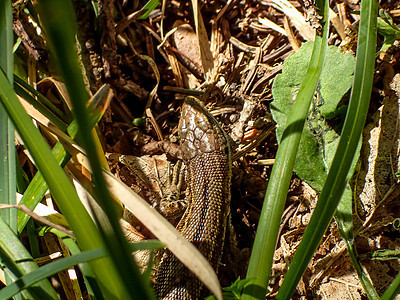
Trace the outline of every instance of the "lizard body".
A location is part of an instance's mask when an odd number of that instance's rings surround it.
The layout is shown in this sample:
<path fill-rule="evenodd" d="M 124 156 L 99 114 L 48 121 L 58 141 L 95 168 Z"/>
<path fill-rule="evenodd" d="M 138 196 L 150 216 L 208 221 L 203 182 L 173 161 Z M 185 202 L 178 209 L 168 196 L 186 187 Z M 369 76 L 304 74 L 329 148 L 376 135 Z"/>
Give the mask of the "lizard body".
<path fill-rule="evenodd" d="M 179 124 L 179 134 L 187 171 L 186 179 L 188 207 L 177 227 L 184 237 L 194 244 L 207 259 L 215 270 L 217 271 L 222 255 L 230 203 L 231 159 L 229 144 L 227 136 L 216 121 L 200 103 L 192 98 L 188 98 L 183 105 L 181 117 Z M 166 250 L 162 258 L 157 273 L 154 288 L 159 298 L 175 300 L 198 299 L 204 295 L 204 286 L 170 251 Z"/>

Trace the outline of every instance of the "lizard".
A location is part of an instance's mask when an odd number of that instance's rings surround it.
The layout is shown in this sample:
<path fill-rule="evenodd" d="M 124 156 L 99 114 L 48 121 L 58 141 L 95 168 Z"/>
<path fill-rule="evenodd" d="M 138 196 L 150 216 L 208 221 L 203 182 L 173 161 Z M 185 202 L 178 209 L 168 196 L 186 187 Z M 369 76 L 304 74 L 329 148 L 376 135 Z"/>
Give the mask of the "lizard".
<path fill-rule="evenodd" d="M 177 226 L 177 228 L 185 238 L 194 244 L 206 258 L 217 272 L 220 263 L 223 250 L 228 217 L 230 213 L 230 186 L 232 173 L 231 168 L 231 150 L 228 136 L 209 112 L 203 106 L 199 101 L 189 96 L 183 104 L 178 129 L 179 137 L 187 172 L 186 174 L 187 190 L 186 195 L 188 206 Z M 206 294 L 204 286 L 168 249 L 163 254 L 157 272 L 154 287 L 158 298 L 175 300 L 180 299 L 198 299 Z"/>

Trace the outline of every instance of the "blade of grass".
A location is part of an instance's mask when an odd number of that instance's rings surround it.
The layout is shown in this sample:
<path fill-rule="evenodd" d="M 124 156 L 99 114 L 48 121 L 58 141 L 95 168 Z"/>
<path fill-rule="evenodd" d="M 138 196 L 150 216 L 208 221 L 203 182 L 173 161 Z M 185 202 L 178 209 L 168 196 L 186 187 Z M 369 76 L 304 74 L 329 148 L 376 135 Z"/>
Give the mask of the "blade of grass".
<path fill-rule="evenodd" d="M 397 275 L 390 285 L 386 290 L 383 295 L 382 294 L 381 300 L 388 300 L 395 299 L 395 298 L 400 292 L 400 273 L 397 274 Z"/>
<path fill-rule="evenodd" d="M 368 276 L 362 267 L 358 258 L 357 252 L 353 240 L 345 239 L 346 247 L 349 254 L 353 263 L 353 266 L 356 271 L 362 285 L 366 294 L 367 294 L 368 299 L 380 299 L 380 298 L 376 290 L 373 285 Z"/>
<path fill-rule="evenodd" d="M 80 201 L 72 185 L 55 159 L 49 147 L 44 140 L 40 133 L 24 110 L 3 72 L 0 72 L 0 99 L 10 118 L 13 122 L 26 147 L 34 159 L 36 165 L 46 181 L 53 196 L 58 206 L 70 225 L 77 239 L 80 246 L 84 250 L 99 248 L 104 246 L 98 230 L 87 212 Z M 115 270 L 109 259 L 102 259 L 91 263 L 91 266 L 103 291 L 107 297 L 116 298 L 123 298 L 123 288 L 116 279 Z"/>
<path fill-rule="evenodd" d="M 36 228 L 34 222 L 32 218 L 27 224 L 26 229 L 27 227 L 27 234 L 29 242 L 30 252 L 32 256 L 32 257 L 37 258 L 40 256 L 40 248 L 37 236 Z"/>
<path fill-rule="evenodd" d="M 60 130 L 65 131 L 67 127 L 66 123 L 65 123 L 55 115 L 46 107 L 39 102 L 34 99 L 29 93 L 18 84 L 14 84 L 14 88 L 17 94 L 24 99 L 50 120 L 53 124 L 59 128 Z"/>
<path fill-rule="evenodd" d="M 8 78 L 12 83 L 13 65 L 13 40 L 12 19 L 11 0 L 5 0 L 0 2 L 1 7 L 0 14 L 0 49 L 1 47 L 0 56 L 0 66 L 3 70 Z"/>
<path fill-rule="evenodd" d="M 0 180 L 0 203 L 11 204 L 16 204 L 16 194 L 15 194 L 17 182 L 16 161 L 16 156 L 14 142 L 14 129 L 4 109 L 0 107 L 0 171 L 1 175 Z M 13 40 L 12 19 L 11 0 L 0 1 L 0 69 L 4 71 L 9 81 L 12 83 L 13 79 L 12 75 L 13 71 Z M 15 233 L 17 229 L 17 212 L 13 209 L 7 209 L 1 212 L 1 216 Z M 11 274 L 11 271 L 5 268 L 5 282 L 9 285 L 13 280 L 16 274 Z M 17 300 L 21 299 L 21 294 L 14 299 Z M 2 258 L 4 262 L 4 255 Z"/>
<path fill-rule="evenodd" d="M 379 296 L 374 287 L 368 276 L 362 267 L 358 258 L 357 252 L 355 248 L 354 241 L 353 223 L 352 202 L 352 193 L 348 184 L 347 184 L 346 188 L 339 203 L 335 213 L 335 220 L 336 220 L 342 237 L 345 242 L 347 250 L 353 263 L 353 266 L 356 271 L 363 288 L 369 299 L 379 299 Z M 351 168 L 349 172 L 354 172 Z"/>
<path fill-rule="evenodd" d="M 80 263 L 79 267 L 83 274 L 89 296 L 93 299 L 97 299 L 96 295 L 101 295 L 101 291 L 95 279 L 95 276 L 91 269 L 87 263 Z M 51 228 L 49 231 L 57 235 L 63 242 L 69 250 L 71 255 L 75 255 L 83 252 L 79 248 L 75 240 L 70 237 L 64 233 L 55 229 Z M 98 299 L 104 299 L 99 297 Z"/>
<path fill-rule="evenodd" d="M 42 199 L 48 187 L 40 171 L 38 171 L 32 179 L 19 204 L 22 205 L 26 205 L 29 209 L 34 210 L 36 206 Z M 91 108 L 92 113 L 90 119 L 90 128 L 93 128 L 95 124 L 99 121 L 102 116 L 104 102 L 108 102 L 111 92 L 109 86 L 105 85 L 93 96 L 93 100 L 91 101 L 92 109 Z M 61 142 L 59 142 L 53 147 L 52 152 L 55 158 L 62 168 L 65 166 L 71 157 L 71 156 L 65 149 Z M 18 234 L 20 234 L 26 225 L 30 217 L 21 211 L 18 211 Z M 73 120 L 67 129 L 67 132 L 72 139 L 74 139 L 78 132 L 78 126 L 76 120 Z"/>
<path fill-rule="evenodd" d="M 7 287 L 0 290 L 0 299 L 7 299 L 15 295 L 23 289 L 28 288 L 32 285 L 63 270 L 67 269 L 75 265 L 98 259 L 108 255 L 108 251 L 104 248 L 100 248 L 87 251 L 71 256 L 63 258 L 45 265 L 17 279 L 14 283 Z M 129 245 L 131 251 L 146 250 L 151 250 L 157 248 L 162 248 L 162 243 L 153 240 L 149 240 Z M 35 298 L 38 299 L 45 299 L 43 298 Z M 58 299 L 56 297 L 52 299 Z"/>
<path fill-rule="evenodd" d="M 42 16 L 41 20 L 46 33 L 59 71 L 64 79 L 71 101 L 79 128 L 79 132 L 84 147 L 90 162 L 93 177 L 95 198 L 107 215 L 95 215 L 106 246 L 111 255 L 111 259 L 118 272 L 112 280 L 123 286 L 119 289 L 126 293 L 125 299 L 130 298 L 150 299 L 155 297 L 148 283 L 142 278 L 129 250 L 128 244 L 119 225 L 118 215 L 115 209 L 115 204 L 108 192 L 102 172 L 102 166 L 100 162 L 104 157 L 96 146 L 92 133 L 89 126 L 88 113 L 86 103 L 89 97 L 85 88 L 83 78 L 80 69 L 78 56 L 75 50 L 75 43 L 76 29 L 75 18 L 71 2 L 62 0 L 40 0 L 39 5 L 39 11 Z"/>
<path fill-rule="evenodd" d="M 273 256 L 280 224 L 282 214 L 292 174 L 293 167 L 303 127 L 315 89 L 316 89 L 323 64 L 325 52 L 327 45 L 328 25 L 328 1 L 317 1 L 317 5 L 324 14 L 322 36 L 316 35 L 312 55 L 306 77 L 301 86 L 295 101 L 291 109 L 283 135 L 279 146 L 266 193 L 253 248 L 246 277 L 249 281 L 245 288 L 242 299 L 264 299 L 272 265 Z"/>
<path fill-rule="evenodd" d="M 199 0 L 192 0 L 192 5 L 195 25 L 195 29 L 199 45 L 200 54 L 202 66 L 205 74 L 206 74 L 212 71 L 214 66 L 213 56 L 210 47 L 210 45 L 207 33 L 201 13 L 199 5 Z"/>
<path fill-rule="evenodd" d="M 33 272 L 39 268 L 31 256 L 7 224 L 0 217 L 0 255 L 2 262 L 6 265 L 10 272 L 6 273 L 14 280 L 30 272 Z M 38 280 L 36 286 L 31 287 L 28 291 L 30 295 L 29 299 L 57 299 L 57 294 L 48 281 L 41 278 L 42 281 Z M 0 297 L 0 299 L 7 299 L 10 297 L 4 298 Z M 15 282 L 9 285 L 15 285 Z"/>
<path fill-rule="evenodd" d="M 143 20 L 147 18 L 152 11 L 156 8 L 160 1 L 161 0 L 149 0 L 143 7 L 141 10 L 141 11 L 145 11 L 145 13 L 137 19 Z"/>
<path fill-rule="evenodd" d="M 27 188 L 29 179 L 28 178 L 26 174 L 20 165 L 19 162 L 17 154 L 15 155 L 16 175 L 17 192 L 23 194 L 26 189 Z"/>
<path fill-rule="evenodd" d="M 15 157 L 14 134 L 14 129 L 4 109 L 0 106 L 0 171 L 1 175 L 0 180 L 0 202 L 7 204 L 16 204 L 16 176 Z M 13 82 L 13 41 L 12 18 L 11 1 L 5 0 L 0 2 L 0 67 L 6 75 L 9 81 Z M 17 217 L 15 209 L 7 209 L 1 212 L 1 216 L 12 229 L 16 231 L 17 225 Z"/>
<path fill-rule="evenodd" d="M 18 76 L 14 74 L 14 78 L 15 84 L 14 88 L 17 90 L 16 86 L 19 86 L 20 88 L 25 90 L 37 97 L 38 100 L 35 100 L 31 102 L 37 102 L 39 103 L 54 114 L 56 118 L 60 118 L 62 122 L 67 123 L 70 121 L 68 117 L 57 107 L 49 100 L 43 95 L 32 87 L 21 78 Z M 36 104 L 32 103 L 32 106 Z M 50 117 L 46 115 L 49 119 L 50 119 Z M 29 102 L 29 99 L 25 99 L 28 100 Z M 60 129 L 62 129 L 61 126 Z"/>
<path fill-rule="evenodd" d="M 375 0 L 366 0 L 361 2 L 361 14 L 357 52 L 357 58 L 354 83 L 346 118 L 342 132 L 340 141 L 327 178 L 315 210 L 294 257 L 276 299 L 289 299 L 293 293 L 300 279 L 332 218 L 348 180 L 348 172 L 360 139 L 368 110 L 374 72 L 376 46 L 377 32 L 377 25 L 378 2 Z"/>

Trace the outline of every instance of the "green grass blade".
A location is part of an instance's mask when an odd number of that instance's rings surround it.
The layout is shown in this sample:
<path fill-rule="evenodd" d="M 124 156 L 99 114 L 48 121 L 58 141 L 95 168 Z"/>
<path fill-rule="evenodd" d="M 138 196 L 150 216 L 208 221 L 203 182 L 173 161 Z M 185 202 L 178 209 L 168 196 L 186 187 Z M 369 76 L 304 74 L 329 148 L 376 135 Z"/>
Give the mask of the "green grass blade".
<path fill-rule="evenodd" d="M 32 179 L 19 204 L 25 204 L 29 209 L 33 210 L 42 199 L 48 187 L 40 171 L 38 171 Z M 60 141 L 53 147 L 52 152 L 55 158 L 62 168 L 65 166 L 69 160 L 71 156 L 64 148 L 64 147 Z M 109 87 L 105 86 L 99 90 L 99 92 L 94 95 L 92 103 L 96 106 L 96 103 L 102 105 L 103 103 L 109 95 Z M 30 217 L 30 216 L 21 211 L 18 211 L 18 234 L 20 234 L 26 225 Z M 90 117 L 90 128 L 94 127 L 100 119 L 102 115 L 97 107 L 93 107 L 91 116 Z M 73 120 L 67 129 L 67 132 L 72 139 L 76 137 L 78 130 L 78 126 L 76 120 Z"/>
<path fill-rule="evenodd" d="M 38 102 L 48 110 L 52 112 L 55 116 L 57 118 L 61 119 L 64 124 L 69 122 L 71 118 L 70 114 L 68 116 L 64 114 L 64 113 L 42 94 L 32 87 L 21 78 L 15 74 L 14 73 L 14 77 L 15 85 L 14 87 L 16 91 L 17 90 L 16 86 L 19 86 L 20 88 L 25 90 L 29 92 L 33 95 L 37 97 L 37 101 L 33 100 L 31 104 L 34 105 L 34 102 Z M 62 129 L 61 126 L 60 129 Z M 25 99 L 28 100 L 30 99 Z"/>
<path fill-rule="evenodd" d="M 46 117 L 56 126 L 60 129 L 60 130 L 65 131 L 67 127 L 66 123 L 59 118 L 54 114 L 46 107 L 42 104 L 34 99 L 29 93 L 18 84 L 14 85 L 15 92 L 29 103 L 41 113 Z"/>
<path fill-rule="evenodd" d="M 38 269 L 38 267 L 31 256 L 16 236 L 15 234 L 4 221 L 0 217 L 0 256 L 3 262 L 12 273 L 12 278 L 15 279 Z M 30 299 L 57 299 L 57 294 L 48 281 L 43 278 L 35 282 L 39 283 L 35 286 L 33 286 L 27 291 L 31 295 Z M 0 297 L 0 299 L 7 299 L 10 297 Z M 15 285 L 15 282 L 9 285 Z"/>
<path fill-rule="evenodd" d="M 19 203 L 21 205 L 23 204 L 29 208 L 29 209 L 34 210 L 37 205 L 43 198 L 45 194 L 48 189 L 48 186 L 40 171 L 38 171 L 32 179 L 21 200 Z M 66 152 L 64 148 L 59 141 L 52 150 L 52 152 L 56 160 L 60 165 L 63 168 L 69 160 L 71 156 Z M 21 234 L 27 223 L 30 218 L 30 216 L 21 211 L 17 211 L 18 221 L 18 234 Z"/>
<path fill-rule="evenodd" d="M 62 0 L 40 0 L 39 5 L 42 24 L 46 34 L 55 59 L 56 65 L 62 76 L 68 91 L 79 128 L 79 133 L 91 166 L 94 184 L 94 195 L 106 215 L 95 215 L 107 248 L 115 267 L 119 271 L 112 280 L 120 285 L 119 291 L 126 293 L 125 299 L 130 298 L 150 299 L 154 298 L 153 292 L 140 274 L 137 266 L 132 257 L 127 243 L 119 224 L 119 218 L 115 208 L 115 204 L 108 192 L 102 172 L 101 158 L 92 135 L 89 125 L 87 105 L 86 104 L 89 98 L 84 83 L 79 64 L 75 43 L 76 29 L 75 18 L 71 2 Z"/>
<path fill-rule="evenodd" d="M 83 274 L 86 285 L 87 290 L 89 295 L 90 295 L 91 299 L 103 299 L 101 291 L 95 279 L 95 275 L 87 263 L 83 263 L 79 265 L 79 267 Z M 82 252 L 77 245 L 75 240 L 68 236 L 64 233 L 52 228 L 49 231 L 57 235 L 63 242 L 67 247 L 71 255 L 75 255 Z"/>
<path fill-rule="evenodd" d="M 0 55 L 0 66 L 3 70 L 6 75 L 12 83 L 13 65 L 13 41 L 12 18 L 11 1 L 7 0 L 0 1 L 0 50 L 1 48 Z"/>
<path fill-rule="evenodd" d="M 336 210 L 335 215 L 335 219 L 337 223 L 342 237 L 346 245 L 347 250 L 351 259 L 353 263 L 353 266 L 356 271 L 363 288 L 369 299 L 379 299 L 379 296 L 376 291 L 373 285 L 368 276 L 360 264 L 354 242 L 353 221 L 353 216 L 352 209 L 353 203 L 352 199 L 353 197 L 352 192 L 348 183 Z M 350 171 L 352 174 L 355 170 L 351 167 Z M 359 157 L 356 155 L 353 160 L 355 160 Z"/>
<path fill-rule="evenodd" d="M 396 298 L 396 297 L 400 292 L 400 273 L 397 274 L 397 275 L 390 285 L 384 293 L 381 298 L 381 300 L 391 300 Z"/>
<path fill-rule="evenodd" d="M 160 0 L 149 0 L 144 6 L 141 10 L 146 12 L 141 16 L 140 15 L 139 19 L 142 20 L 146 19 L 149 15 L 157 6 L 160 2 Z"/>
<path fill-rule="evenodd" d="M 46 181 L 55 200 L 58 206 L 70 225 L 77 239 L 80 246 L 83 250 L 90 250 L 95 248 L 99 248 L 104 246 L 98 230 L 89 215 L 80 201 L 72 185 L 55 159 L 49 147 L 46 143 L 38 130 L 19 102 L 12 88 L 3 72 L 0 72 L 0 99 L 9 116 L 18 132 L 35 161 L 36 165 Z M 96 276 L 100 286 L 104 288 L 105 295 L 112 298 L 121 296 L 121 287 L 119 283 L 115 281 L 115 270 L 108 259 L 101 259 L 91 263 L 91 266 Z"/>
<path fill-rule="evenodd" d="M 7 299 L 15 295 L 23 289 L 28 288 L 32 285 L 63 270 L 67 269 L 75 265 L 93 260 L 95 260 L 108 255 L 107 249 L 101 248 L 83 252 L 78 254 L 60 259 L 39 268 L 34 271 L 19 278 L 12 284 L 0 290 L 0 299 Z M 157 248 L 162 248 L 163 244 L 157 241 L 151 240 L 129 245 L 131 251 L 146 250 L 151 250 Z M 45 298 L 36 298 L 40 300 Z"/>
<path fill-rule="evenodd" d="M 36 227 L 33 219 L 30 219 L 26 226 L 27 230 L 26 231 L 29 242 L 29 247 L 32 257 L 37 258 L 41 256 L 40 247 L 38 239 L 38 235 Z"/>
<path fill-rule="evenodd" d="M 0 191 L 0 203 L 11 204 L 16 204 L 16 179 L 14 133 L 14 129 L 4 109 L 0 106 Z M 11 1 L 5 0 L 0 2 L 0 71 L 2 70 L 6 75 L 9 81 L 12 82 L 13 78 L 13 54 L 12 50 L 13 46 L 12 14 L 11 7 Z M 1 212 L 1 216 L 13 230 L 16 230 L 17 224 L 17 217 L 15 209 L 7 209 Z"/>
<path fill-rule="evenodd" d="M 0 203 L 11 204 L 16 204 L 17 171 L 16 166 L 16 156 L 14 142 L 14 129 L 3 107 L 0 107 L 0 188 Z M 0 72 L 4 71 L 8 79 L 12 84 L 13 80 L 12 74 L 13 72 L 13 42 L 12 17 L 11 1 L 5 0 L 0 2 Z M 17 212 L 13 209 L 6 209 L 1 212 L 1 217 L 16 233 L 17 227 Z M 14 279 L 14 274 L 4 266 L 5 274 L 5 280 L 7 284 L 11 283 Z M 21 299 L 20 294 L 15 300 Z M 2 261 L 5 263 L 3 254 Z"/>
<path fill-rule="evenodd" d="M 246 285 L 242 299 L 264 299 L 272 265 L 273 257 L 282 214 L 292 173 L 294 162 L 299 144 L 303 126 L 308 112 L 312 98 L 317 85 L 323 64 L 325 52 L 327 46 L 328 20 L 327 10 L 328 6 L 328 1 L 319 4 L 320 12 L 325 12 L 324 16 L 323 31 L 322 36 L 316 35 L 313 51 L 306 77 L 301 86 L 288 118 L 286 128 L 284 131 L 281 142 L 279 146 L 269 182 L 260 218 L 247 274 L 246 278 L 250 282 Z"/>
<path fill-rule="evenodd" d="M 26 190 L 28 183 L 29 180 L 26 174 L 22 168 L 19 163 L 18 157 L 19 156 L 15 155 L 16 167 L 16 178 L 17 192 L 22 194 Z"/>
<path fill-rule="evenodd" d="M 380 298 L 372 283 L 367 274 L 362 267 L 358 258 L 357 252 L 354 244 L 352 240 L 345 239 L 346 247 L 349 254 L 353 263 L 353 266 L 356 271 L 360 281 L 369 300 L 370 299 L 380 299 Z"/>
<path fill-rule="evenodd" d="M 375 0 L 364 0 L 361 5 L 361 18 L 359 32 L 355 78 L 348 110 L 337 151 L 316 208 L 297 251 L 293 259 L 276 299 L 289 299 L 293 293 L 298 282 L 307 266 L 325 231 L 334 213 L 346 185 L 348 177 L 348 172 L 353 160 L 354 154 L 358 146 L 368 110 L 374 71 L 376 44 L 377 35 L 376 28 L 378 8 L 378 2 Z"/>

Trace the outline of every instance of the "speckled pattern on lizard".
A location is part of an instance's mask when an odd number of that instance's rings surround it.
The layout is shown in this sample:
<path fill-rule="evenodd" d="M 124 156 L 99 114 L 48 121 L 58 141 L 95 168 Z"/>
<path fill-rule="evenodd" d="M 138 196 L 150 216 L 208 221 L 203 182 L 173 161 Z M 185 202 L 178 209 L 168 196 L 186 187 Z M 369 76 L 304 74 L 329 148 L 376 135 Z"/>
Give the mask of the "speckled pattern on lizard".
<path fill-rule="evenodd" d="M 194 244 L 207 259 L 217 272 L 220 263 L 222 254 L 228 217 L 230 210 L 231 154 L 228 138 L 217 122 L 205 108 L 196 100 L 188 97 L 183 104 L 181 118 L 179 124 L 179 132 L 181 147 L 183 151 L 187 170 L 186 178 L 188 207 L 177 227 L 184 237 Z M 170 251 L 166 250 L 163 255 L 157 273 L 154 287 L 158 297 L 162 299 L 198 299 L 206 295 L 207 291 L 203 285 Z"/>

